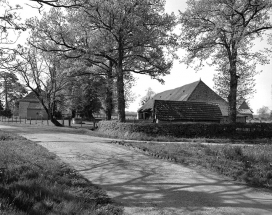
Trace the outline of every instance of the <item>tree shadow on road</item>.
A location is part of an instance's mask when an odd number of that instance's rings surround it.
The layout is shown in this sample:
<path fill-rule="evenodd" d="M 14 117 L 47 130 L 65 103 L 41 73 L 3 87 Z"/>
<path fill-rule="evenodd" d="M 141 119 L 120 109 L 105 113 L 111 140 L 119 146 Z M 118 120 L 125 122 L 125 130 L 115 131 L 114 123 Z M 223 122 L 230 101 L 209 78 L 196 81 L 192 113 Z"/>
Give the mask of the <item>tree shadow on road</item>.
<path fill-rule="evenodd" d="M 255 194 L 254 190 L 243 185 L 234 184 L 228 180 L 220 178 L 219 176 L 187 167 L 178 168 L 182 165 L 177 165 L 169 162 L 151 158 L 137 153 L 133 153 L 129 154 L 120 152 L 109 158 L 102 159 L 103 153 L 90 156 L 78 155 L 87 162 L 79 172 L 88 178 L 93 182 L 102 186 L 106 190 L 113 195 L 116 200 L 122 203 L 126 207 L 135 207 L 182 208 L 186 211 L 200 211 L 206 208 L 227 208 L 260 209 L 272 214 L 272 195 L 269 199 L 264 199 Z M 89 160 L 97 160 L 97 163 L 87 164 Z"/>

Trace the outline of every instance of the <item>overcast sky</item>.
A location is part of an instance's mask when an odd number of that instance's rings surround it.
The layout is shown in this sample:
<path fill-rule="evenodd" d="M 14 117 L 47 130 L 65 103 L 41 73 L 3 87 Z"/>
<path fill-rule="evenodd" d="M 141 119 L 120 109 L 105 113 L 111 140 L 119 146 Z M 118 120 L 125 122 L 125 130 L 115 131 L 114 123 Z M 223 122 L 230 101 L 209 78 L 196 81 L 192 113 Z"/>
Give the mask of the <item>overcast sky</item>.
<path fill-rule="evenodd" d="M 197 81 L 201 78 L 212 90 L 214 86 L 213 81 L 213 77 L 215 70 L 213 67 L 207 66 L 201 70 L 197 72 L 176 60 L 171 71 L 171 74 L 164 77 L 165 83 L 163 86 L 158 81 L 150 79 L 147 75 L 139 75 L 135 76 L 137 79 L 137 83 L 132 89 L 132 90 L 138 98 L 130 106 L 127 110 L 132 111 L 136 111 L 139 107 L 139 102 L 141 97 L 145 95 L 147 88 L 150 87 L 157 93 L 170 89 L 176 88 L 189 83 Z M 251 107 L 256 115 L 257 109 L 263 106 L 268 106 L 271 110 L 272 108 L 272 61 L 270 64 L 263 66 L 259 65 L 257 70 L 262 70 L 262 73 L 256 76 L 256 89 L 257 93 L 253 95 L 255 96 L 249 102 Z M 173 12 L 177 14 L 179 10 L 183 11 L 186 7 L 186 0 L 166 0 L 166 12 Z M 24 9 L 21 13 L 23 18 L 29 18 L 32 16 L 39 15 L 37 10 L 23 4 L 31 1 L 25 0 L 10 0 L 10 3 L 23 5 Z M 263 47 L 267 46 L 266 41 L 258 42 L 256 40 L 256 47 Z M 180 57 L 185 53 L 182 49 L 178 53 Z M 19 40 L 23 43 L 24 36 Z"/>

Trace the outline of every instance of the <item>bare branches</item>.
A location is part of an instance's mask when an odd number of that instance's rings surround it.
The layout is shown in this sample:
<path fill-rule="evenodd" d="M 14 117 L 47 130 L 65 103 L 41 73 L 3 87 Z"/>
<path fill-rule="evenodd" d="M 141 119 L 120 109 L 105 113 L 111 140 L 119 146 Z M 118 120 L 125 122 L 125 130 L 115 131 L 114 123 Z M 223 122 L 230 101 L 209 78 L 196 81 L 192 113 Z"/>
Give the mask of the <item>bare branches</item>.
<path fill-rule="evenodd" d="M 57 8 L 78 8 L 83 6 L 84 5 L 84 1 L 82 0 L 71 0 L 67 2 L 60 0 L 31 0 L 29 1 L 35 2 L 39 4 L 39 7 L 35 7 L 40 10 L 43 6 L 44 5 L 46 5 Z M 34 7 L 36 6 L 31 6 Z"/>

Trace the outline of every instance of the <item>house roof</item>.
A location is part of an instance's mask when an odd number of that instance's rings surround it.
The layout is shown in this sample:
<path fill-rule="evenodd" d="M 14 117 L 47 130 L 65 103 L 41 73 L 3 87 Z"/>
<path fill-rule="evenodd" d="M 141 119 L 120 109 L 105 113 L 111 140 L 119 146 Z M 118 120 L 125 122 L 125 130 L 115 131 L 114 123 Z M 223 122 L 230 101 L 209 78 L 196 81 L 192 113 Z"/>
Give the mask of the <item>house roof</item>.
<path fill-rule="evenodd" d="M 164 121 L 180 121 L 184 120 L 193 121 L 218 121 L 221 119 L 222 115 L 220 108 L 216 105 L 203 102 L 199 102 L 179 101 L 155 100 L 154 103 L 154 108 L 156 116 L 156 120 L 157 119 Z"/>
<path fill-rule="evenodd" d="M 157 100 L 162 100 L 181 101 L 187 101 L 190 96 L 196 87 L 201 81 L 200 79 L 199 81 L 188 84 L 180 87 L 162 92 L 157 94 L 151 99 L 146 102 L 138 111 L 147 111 L 152 109 L 154 104 L 154 101 Z"/>

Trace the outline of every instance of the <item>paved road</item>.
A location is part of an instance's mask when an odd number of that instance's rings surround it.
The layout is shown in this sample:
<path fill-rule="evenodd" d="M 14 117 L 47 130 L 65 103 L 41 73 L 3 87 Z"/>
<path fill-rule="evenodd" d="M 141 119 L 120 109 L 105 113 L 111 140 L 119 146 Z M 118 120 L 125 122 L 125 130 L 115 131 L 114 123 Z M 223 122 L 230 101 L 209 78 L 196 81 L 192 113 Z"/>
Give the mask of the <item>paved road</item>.
<path fill-rule="evenodd" d="M 138 152 L 128 150 L 125 148 L 111 144 L 109 140 L 85 135 L 62 133 L 55 130 L 48 130 L 44 132 L 39 128 L 19 128 L 0 125 L 0 129 L 18 133 L 31 140 L 35 141 L 49 150 L 55 153 L 65 162 L 69 164 L 92 182 L 99 185 L 106 190 L 110 196 L 125 207 L 125 214 L 142 215 L 146 215 L 197 214 L 240 214 L 272 215 L 272 194 L 258 191 L 245 186 L 236 184 L 227 179 L 197 168 L 191 168 L 146 156 Z"/>

